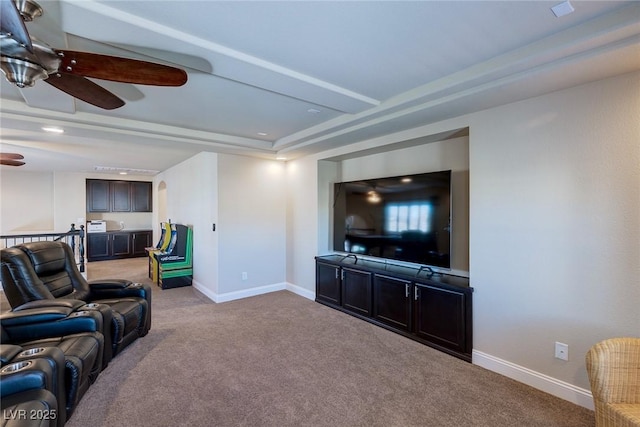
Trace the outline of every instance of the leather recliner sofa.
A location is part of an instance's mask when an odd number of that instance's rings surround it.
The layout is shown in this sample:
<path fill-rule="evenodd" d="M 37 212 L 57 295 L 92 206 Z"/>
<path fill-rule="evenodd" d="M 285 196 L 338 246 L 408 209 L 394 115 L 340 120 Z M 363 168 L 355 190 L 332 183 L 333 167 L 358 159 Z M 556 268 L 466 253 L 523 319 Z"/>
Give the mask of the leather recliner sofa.
<path fill-rule="evenodd" d="M 103 335 L 96 330 L 101 327 L 101 317 L 98 312 L 78 311 L 62 307 L 49 307 L 11 312 L 0 315 L 0 331 L 1 335 L 0 358 L 2 366 L 7 365 L 7 373 L 4 368 L 0 370 L 3 382 L 6 374 L 23 370 L 19 367 L 30 361 L 37 361 L 31 364 L 37 367 L 45 362 L 52 374 L 46 378 L 45 388 L 54 394 L 57 404 L 57 412 L 54 417 L 60 427 L 71 414 L 84 394 L 97 377 L 102 367 Z M 26 383 L 32 382 L 39 374 L 30 374 L 20 380 L 12 377 L 11 387 L 22 389 L 28 388 Z M 15 390 L 10 392 L 4 389 L 3 394 L 15 394 Z M 11 412 L 14 417 L 22 414 Z"/>
<path fill-rule="evenodd" d="M 64 420 L 60 421 L 59 416 L 58 401 L 51 386 L 55 381 L 57 367 L 53 367 L 48 361 L 42 358 L 38 359 L 29 359 L 13 362 L 13 356 L 6 357 L 14 350 L 3 345 L 2 351 L 2 366 L 0 370 L 0 409 L 2 413 L 2 427 L 13 427 L 37 426 L 46 427 L 59 427 L 64 424 Z"/>
<path fill-rule="evenodd" d="M 117 279 L 87 281 L 79 272 L 71 249 L 66 243 L 53 241 L 41 241 L 22 244 L 2 250 L 1 278 L 7 299 L 14 311 L 35 307 L 42 307 L 63 305 L 75 309 L 90 309 L 99 311 L 103 314 L 105 340 L 108 348 L 110 343 L 111 353 L 105 351 L 103 366 L 114 356 L 136 339 L 147 334 L 151 326 L 151 290 L 148 285 Z"/>

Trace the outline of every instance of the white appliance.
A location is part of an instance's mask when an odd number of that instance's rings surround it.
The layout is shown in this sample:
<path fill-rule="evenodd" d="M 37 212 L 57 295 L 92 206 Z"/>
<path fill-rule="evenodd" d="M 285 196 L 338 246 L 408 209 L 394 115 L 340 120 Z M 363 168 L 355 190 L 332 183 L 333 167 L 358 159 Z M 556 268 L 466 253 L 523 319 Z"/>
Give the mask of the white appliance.
<path fill-rule="evenodd" d="M 91 233 L 106 232 L 106 221 L 104 220 L 92 220 L 87 222 L 87 230 L 86 228 L 87 233 Z"/>

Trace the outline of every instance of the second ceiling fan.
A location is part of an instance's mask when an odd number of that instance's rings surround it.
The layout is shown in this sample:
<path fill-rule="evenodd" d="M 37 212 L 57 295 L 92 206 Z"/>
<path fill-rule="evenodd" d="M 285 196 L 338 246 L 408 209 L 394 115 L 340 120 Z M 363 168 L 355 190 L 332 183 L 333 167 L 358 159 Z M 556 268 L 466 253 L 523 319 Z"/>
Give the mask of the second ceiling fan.
<path fill-rule="evenodd" d="M 125 102 L 114 94 L 88 79 L 87 77 L 126 83 L 160 86 L 183 86 L 187 80 L 187 73 L 179 68 L 133 59 L 91 53 L 57 49 L 52 48 L 29 35 L 24 22 L 28 22 L 42 15 L 43 9 L 33 0 L 0 0 L 1 5 L 0 16 L 0 35 L 1 69 L 8 81 L 20 88 L 32 87 L 37 80 L 41 79 L 67 94 L 98 107 L 109 110 L 123 106 Z"/>

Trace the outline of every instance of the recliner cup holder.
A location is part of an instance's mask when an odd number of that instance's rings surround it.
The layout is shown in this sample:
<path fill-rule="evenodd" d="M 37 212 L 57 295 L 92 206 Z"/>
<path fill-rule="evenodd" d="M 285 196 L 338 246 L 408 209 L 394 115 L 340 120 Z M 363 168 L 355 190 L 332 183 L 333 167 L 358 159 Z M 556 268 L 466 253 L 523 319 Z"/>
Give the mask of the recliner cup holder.
<path fill-rule="evenodd" d="M 7 366 L 6 366 L 0 370 L 1 373 L 11 373 L 20 371 L 29 367 L 34 363 L 31 361 L 22 361 L 20 362 L 13 363 Z"/>
<path fill-rule="evenodd" d="M 19 356 L 23 357 L 28 356 L 32 356 L 40 353 L 45 351 L 45 348 L 41 347 L 37 348 L 34 348 L 25 350 L 20 353 Z"/>
<path fill-rule="evenodd" d="M 85 316 L 89 314 L 89 312 L 85 310 L 80 310 L 82 311 L 79 311 L 72 313 L 72 316 Z"/>
<path fill-rule="evenodd" d="M 88 303 L 81 307 L 83 309 L 95 309 L 99 307 L 101 305 L 97 303 Z"/>

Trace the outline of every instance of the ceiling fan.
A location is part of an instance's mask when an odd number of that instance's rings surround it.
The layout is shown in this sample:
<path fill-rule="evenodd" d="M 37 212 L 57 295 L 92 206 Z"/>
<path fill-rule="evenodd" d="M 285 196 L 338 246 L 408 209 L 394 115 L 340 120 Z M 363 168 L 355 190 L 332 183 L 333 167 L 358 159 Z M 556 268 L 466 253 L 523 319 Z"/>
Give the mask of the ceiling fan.
<path fill-rule="evenodd" d="M 186 83 L 188 74 L 182 69 L 140 60 L 83 52 L 55 49 L 29 35 L 24 22 L 29 22 L 42 15 L 43 10 L 34 0 L 0 0 L 1 5 L 0 16 L 0 46 L 1 56 L 0 67 L 7 80 L 20 88 L 32 87 L 37 80 L 41 79 L 67 94 L 98 107 L 109 110 L 121 107 L 125 104 L 119 97 L 90 80 L 86 77 L 128 83 L 159 86 L 180 86 Z"/>
<path fill-rule="evenodd" d="M 15 166 L 21 166 L 25 164 L 25 162 L 21 161 L 24 157 L 23 155 L 15 153 L 0 153 L 0 165 Z"/>

